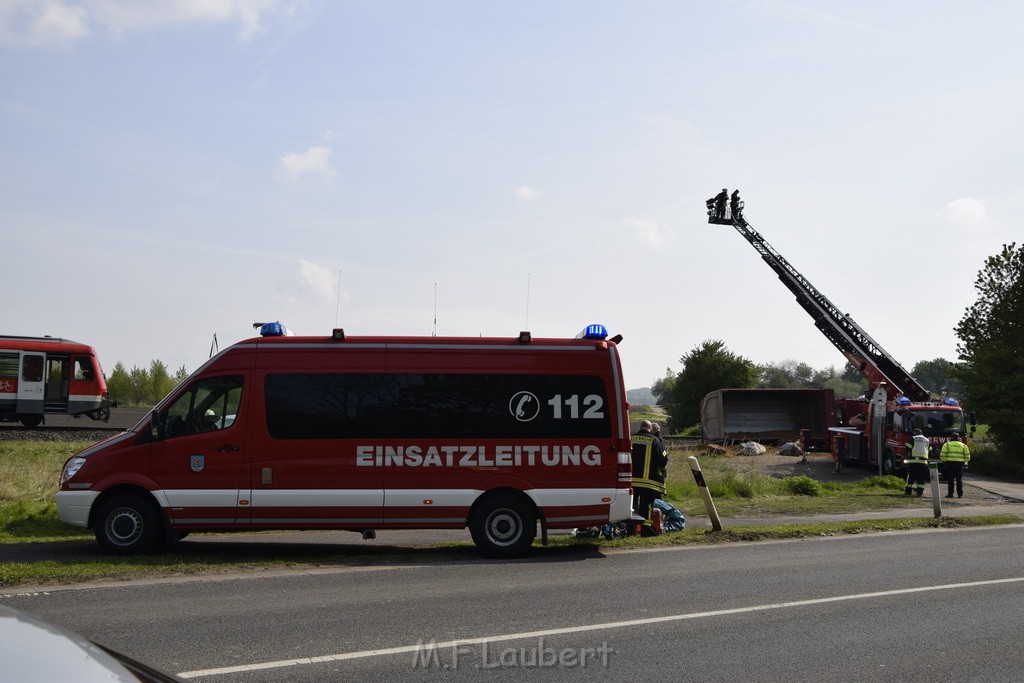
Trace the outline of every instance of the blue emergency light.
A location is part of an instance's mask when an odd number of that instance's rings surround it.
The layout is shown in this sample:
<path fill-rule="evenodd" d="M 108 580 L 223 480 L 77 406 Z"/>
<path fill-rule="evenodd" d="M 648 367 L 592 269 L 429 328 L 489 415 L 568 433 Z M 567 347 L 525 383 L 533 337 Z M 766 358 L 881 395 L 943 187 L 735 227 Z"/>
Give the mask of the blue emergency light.
<path fill-rule="evenodd" d="M 590 324 L 581 333 L 577 335 L 576 339 L 592 339 L 603 340 L 607 338 L 608 334 L 607 330 L 604 325 L 598 324 Z"/>
<path fill-rule="evenodd" d="M 955 399 L 947 397 L 943 401 L 944 404 L 950 406 L 960 406 L 959 402 Z"/>
<path fill-rule="evenodd" d="M 899 405 L 910 405 L 912 402 L 909 398 L 901 396 L 895 401 Z"/>
<path fill-rule="evenodd" d="M 279 322 L 266 322 L 260 328 L 260 335 L 265 337 L 274 336 L 285 336 L 285 327 Z"/>

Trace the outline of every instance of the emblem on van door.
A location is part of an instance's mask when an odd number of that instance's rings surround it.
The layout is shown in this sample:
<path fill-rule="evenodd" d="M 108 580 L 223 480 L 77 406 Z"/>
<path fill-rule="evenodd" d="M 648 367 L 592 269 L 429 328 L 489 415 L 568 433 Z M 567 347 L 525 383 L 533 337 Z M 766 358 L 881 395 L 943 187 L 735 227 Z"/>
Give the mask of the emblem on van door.
<path fill-rule="evenodd" d="M 204 470 L 205 466 L 205 455 L 192 455 L 190 458 L 190 467 L 193 472 L 200 472 Z"/>
<path fill-rule="evenodd" d="M 520 391 L 513 395 L 509 403 L 509 409 L 511 413 L 518 421 L 525 422 L 530 421 L 538 416 L 540 405 L 538 398 L 530 392 L 526 391 Z"/>

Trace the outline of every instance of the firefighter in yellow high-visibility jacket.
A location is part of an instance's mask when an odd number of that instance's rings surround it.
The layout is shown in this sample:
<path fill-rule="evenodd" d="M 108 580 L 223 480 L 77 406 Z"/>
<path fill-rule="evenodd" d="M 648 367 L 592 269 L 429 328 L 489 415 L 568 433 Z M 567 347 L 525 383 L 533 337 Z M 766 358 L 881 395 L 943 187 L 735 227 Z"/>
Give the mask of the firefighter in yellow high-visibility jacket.
<path fill-rule="evenodd" d="M 970 452 L 968 446 L 960 440 L 958 432 L 953 432 L 949 441 L 943 444 L 940 453 L 940 459 L 945 465 L 945 470 L 948 487 L 946 498 L 952 498 L 955 484 L 958 497 L 962 498 L 963 492 L 962 474 L 970 459 Z"/>
<path fill-rule="evenodd" d="M 666 469 L 668 460 L 663 440 L 653 433 L 653 424 L 645 419 L 640 425 L 638 432 L 632 436 L 632 467 L 633 505 L 635 512 L 644 518 L 641 536 L 656 536 L 652 519 L 653 502 L 665 492 Z"/>

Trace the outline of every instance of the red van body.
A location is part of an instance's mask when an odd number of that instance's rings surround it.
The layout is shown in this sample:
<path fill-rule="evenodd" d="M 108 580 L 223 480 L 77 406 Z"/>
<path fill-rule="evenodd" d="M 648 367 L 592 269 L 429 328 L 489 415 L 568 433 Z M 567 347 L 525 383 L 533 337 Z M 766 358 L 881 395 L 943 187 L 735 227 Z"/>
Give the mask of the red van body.
<path fill-rule="evenodd" d="M 117 554 L 150 551 L 186 532 L 205 530 L 344 529 L 367 533 L 375 529 L 470 528 L 475 543 L 488 556 L 511 556 L 523 553 L 540 530 L 600 525 L 631 516 L 630 440 L 627 407 L 616 342 L 602 338 L 533 339 L 525 332 L 517 338 L 347 337 L 339 329 L 330 337 L 269 336 L 242 341 L 217 354 L 157 405 L 151 416 L 131 429 L 82 451 L 65 462 L 57 502 L 60 519 L 72 525 L 94 528 L 100 545 Z"/>

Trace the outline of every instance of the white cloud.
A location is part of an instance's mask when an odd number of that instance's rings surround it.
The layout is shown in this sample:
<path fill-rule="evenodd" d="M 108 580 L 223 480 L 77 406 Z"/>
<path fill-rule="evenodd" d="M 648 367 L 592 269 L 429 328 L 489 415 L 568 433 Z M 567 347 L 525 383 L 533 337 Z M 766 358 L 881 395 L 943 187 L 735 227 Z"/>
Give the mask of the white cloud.
<path fill-rule="evenodd" d="M 988 216 L 988 211 L 984 202 L 970 198 L 961 198 L 953 201 L 937 213 L 937 217 L 944 222 L 958 227 L 975 228 L 986 223 Z"/>
<path fill-rule="evenodd" d="M 659 248 L 668 246 L 672 243 L 674 236 L 674 230 L 671 228 L 660 226 L 655 222 L 651 221 L 647 221 L 635 218 L 625 218 L 624 225 L 634 232 L 640 242 L 645 245 Z"/>
<path fill-rule="evenodd" d="M 530 202 L 539 200 L 542 196 L 541 192 L 533 188 L 523 184 L 522 186 L 518 187 L 515 192 L 517 199 L 524 202 Z"/>
<path fill-rule="evenodd" d="M 90 33 L 88 9 L 80 5 L 66 3 L 60 0 L 0 0 L 0 46 L 68 48 Z"/>
<path fill-rule="evenodd" d="M 299 291 L 311 294 L 325 301 L 334 301 L 338 284 L 338 274 L 330 268 L 313 263 L 302 258 L 298 261 L 299 273 Z"/>
<path fill-rule="evenodd" d="M 329 164 L 333 151 L 330 147 L 318 146 L 311 146 L 304 152 L 292 152 L 282 155 L 278 161 L 278 168 L 285 178 L 292 182 L 297 182 L 302 174 L 318 174 L 330 178 L 337 175 L 337 171 Z"/>
<path fill-rule="evenodd" d="M 27 47 L 68 48 L 95 31 L 105 30 L 118 35 L 133 31 L 149 29 L 171 24 L 198 23 L 238 23 L 237 39 L 243 42 L 264 31 L 266 17 L 277 14 L 291 14 L 297 5 L 303 4 L 305 0 L 164 0 L 145 2 L 138 0 L 0 0 L 0 45 Z"/>

